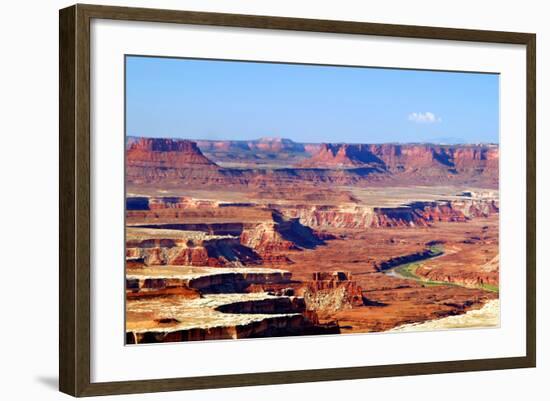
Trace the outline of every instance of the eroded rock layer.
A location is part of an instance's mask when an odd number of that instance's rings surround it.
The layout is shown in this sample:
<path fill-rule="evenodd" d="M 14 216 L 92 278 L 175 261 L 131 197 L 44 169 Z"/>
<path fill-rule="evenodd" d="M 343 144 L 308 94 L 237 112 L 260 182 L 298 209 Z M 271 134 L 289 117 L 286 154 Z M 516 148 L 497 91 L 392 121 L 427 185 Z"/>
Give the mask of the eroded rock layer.
<path fill-rule="evenodd" d="M 305 167 L 343 167 L 374 166 L 393 173 L 399 173 L 412 172 L 430 175 L 437 170 L 446 170 L 453 174 L 484 174 L 491 175 L 498 174 L 498 165 L 499 155 L 497 145 L 474 145 L 454 146 L 432 145 L 408 145 L 386 144 L 375 145 L 369 144 L 322 144 L 317 153 L 299 165 Z"/>
<path fill-rule="evenodd" d="M 498 230 L 498 146 L 486 145 L 443 146 L 439 145 L 300 144 L 271 137 L 255 141 L 199 141 L 132 138 L 127 149 L 126 255 L 127 343 L 140 343 L 382 331 L 409 324 L 466 314 L 499 297 Z"/>
<path fill-rule="evenodd" d="M 485 200 L 477 200 L 470 199 L 454 201 L 434 201 L 426 202 L 420 201 L 400 206 L 383 208 L 353 205 L 347 206 L 329 206 L 287 205 L 277 206 L 283 215 L 293 218 L 298 218 L 303 225 L 315 228 L 324 228 L 328 227 L 341 228 L 352 228 L 363 229 L 375 227 L 419 227 L 428 226 L 436 222 L 464 222 L 475 217 L 485 217 L 498 213 L 499 209 L 498 200 L 491 199 Z"/>
<path fill-rule="evenodd" d="M 314 312 L 306 310 L 305 298 L 289 295 L 278 296 L 263 292 L 246 292 L 246 288 L 251 285 L 276 285 L 287 284 L 290 280 L 290 272 L 270 269 L 227 269 L 180 267 L 173 266 L 167 269 L 159 269 L 139 270 L 127 275 L 127 293 L 133 295 L 127 298 L 126 312 L 128 317 L 126 328 L 126 340 L 128 344 L 247 338 L 288 335 L 320 334 L 339 334 L 339 327 L 336 323 L 320 324 Z M 192 296 L 186 296 L 184 292 L 167 292 L 167 288 L 191 290 Z M 138 297 L 141 292 L 146 296 Z"/>
<path fill-rule="evenodd" d="M 305 185 L 333 184 L 344 185 L 365 185 L 380 182 L 402 182 L 411 185 L 418 183 L 432 185 L 450 180 L 458 182 L 480 182 L 495 188 L 498 184 L 499 149 L 497 145 L 468 145 L 446 146 L 442 145 L 356 144 L 297 144 L 291 141 L 270 139 L 249 143 L 200 141 L 198 146 L 194 141 L 157 138 L 134 138 L 127 147 L 127 179 L 132 188 L 142 184 L 185 185 L 192 188 L 234 185 L 255 188 L 270 188 L 300 184 Z M 201 151 L 200 146 L 209 151 L 213 160 L 206 157 Z M 231 168 L 236 163 L 240 168 Z M 216 158 L 222 164 L 216 165 Z"/>

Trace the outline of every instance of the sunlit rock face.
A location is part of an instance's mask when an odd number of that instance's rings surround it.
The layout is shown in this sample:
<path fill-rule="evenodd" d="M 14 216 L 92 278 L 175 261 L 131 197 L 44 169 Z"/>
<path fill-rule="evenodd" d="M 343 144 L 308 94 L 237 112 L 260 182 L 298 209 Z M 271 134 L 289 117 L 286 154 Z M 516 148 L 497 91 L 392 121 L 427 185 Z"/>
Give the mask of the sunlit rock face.
<path fill-rule="evenodd" d="M 499 213 L 499 201 L 494 199 L 460 199 L 462 200 L 422 201 L 413 202 L 393 207 L 372 207 L 355 205 L 335 206 L 286 205 L 280 208 L 282 214 L 292 218 L 298 218 L 303 225 L 315 228 L 354 228 L 363 229 L 377 227 L 427 227 L 437 222 L 463 222 L 476 217 L 486 217 Z"/>
<path fill-rule="evenodd" d="M 322 144 L 316 153 L 310 158 L 300 163 L 299 166 L 308 167 L 348 167 L 375 166 L 385 171 L 395 173 L 413 172 L 430 175 L 439 170 L 443 171 L 447 170 L 455 174 L 498 174 L 498 162 L 499 158 L 498 147 L 493 145 L 467 145 L 459 146 L 425 145 L 371 144 Z"/>
<path fill-rule="evenodd" d="M 266 137 L 255 141 L 198 141 L 158 138 L 134 138 L 127 144 L 127 180 L 129 185 L 154 184 L 185 185 L 190 188 L 202 188 L 206 186 L 229 185 L 261 189 L 268 187 L 273 188 L 288 185 L 317 185 L 327 183 L 342 185 L 364 185 L 388 181 L 403 184 L 440 184 L 448 181 L 461 182 L 475 181 L 495 187 L 498 182 L 499 149 L 497 145 L 453 145 L 419 144 L 342 144 L 334 143 L 312 144 L 299 144 L 287 139 Z"/>
<path fill-rule="evenodd" d="M 154 168 L 171 167 L 175 168 L 182 167 L 216 167 L 216 164 L 211 161 L 202 154 L 196 143 L 191 141 L 159 138 L 142 138 L 132 143 L 127 150 L 127 167 L 149 167 Z"/>
<path fill-rule="evenodd" d="M 127 310 L 126 339 L 128 344 L 183 341 L 229 339 L 291 335 L 320 334 L 338 334 L 339 329 L 337 324 L 320 324 L 314 312 L 306 310 L 306 303 L 304 298 L 291 295 L 278 295 L 263 291 L 246 291 L 249 285 L 288 285 L 291 281 L 291 273 L 282 270 L 259 268 L 240 268 L 232 269 L 180 267 L 171 266 L 165 269 L 150 268 L 127 275 Z"/>

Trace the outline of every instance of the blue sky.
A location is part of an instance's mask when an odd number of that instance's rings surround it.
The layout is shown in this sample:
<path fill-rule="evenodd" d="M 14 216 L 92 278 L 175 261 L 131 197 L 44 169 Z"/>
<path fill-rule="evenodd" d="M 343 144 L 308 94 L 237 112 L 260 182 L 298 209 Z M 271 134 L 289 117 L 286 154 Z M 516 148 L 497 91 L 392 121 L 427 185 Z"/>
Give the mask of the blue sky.
<path fill-rule="evenodd" d="M 373 68 L 359 68 L 225 61 L 198 60 L 128 56 L 126 60 L 126 101 L 127 135 L 154 137 L 172 137 L 198 139 L 233 139 L 246 140 L 269 136 L 280 136 L 299 142 L 334 142 L 367 143 L 398 142 L 499 143 L 499 76 L 492 74 L 460 73 Z"/>

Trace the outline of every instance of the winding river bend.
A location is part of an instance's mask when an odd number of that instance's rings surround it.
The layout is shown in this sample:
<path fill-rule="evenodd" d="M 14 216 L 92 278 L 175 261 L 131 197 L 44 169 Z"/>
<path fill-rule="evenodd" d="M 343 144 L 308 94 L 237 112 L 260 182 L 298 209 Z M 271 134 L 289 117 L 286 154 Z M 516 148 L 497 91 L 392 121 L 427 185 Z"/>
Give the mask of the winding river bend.
<path fill-rule="evenodd" d="M 430 249 L 422 253 L 415 255 L 413 262 L 409 260 L 404 263 L 393 266 L 382 270 L 383 273 L 389 276 L 401 279 L 412 280 L 426 285 L 435 286 L 457 286 L 467 288 L 478 288 L 487 291 L 498 293 L 498 287 L 490 286 L 484 286 L 482 285 L 474 287 L 458 282 L 438 281 L 429 280 L 417 275 L 416 273 L 416 269 L 420 263 L 426 260 L 439 258 L 447 254 L 440 247 L 431 247 Z"/>
<path fill-rule="evenodd" d="M 407 260 L 403 263 L 393 265 L 387 268 L 383 268 L 382 272 L 387 275 L 393 277 L 427 283 L 441 285 L 454 285 L 454 283 L 438 282 L 428 282 L 419 277 L 414 274 L 415 266 L 419 263 L 426 260 L 438 258 L 445 255 L 444 251 L 438 247 L 432 247 L 421 253 L 403 258 Z"/>
<path fill-rule="evenodd" d="M 498 327 L 500 324 L 500 299 L 494 299 L 486 302 L 481 308 L 467 311 L 468 312 L 458 315 L 450 316 L 419 323 L 406 324 L 389 330 L 393 332 L 422 331 L 426 331 L 446 329 L 454 329 Z M 412 262 L 408 262 L 394 266 L 383 271 L 386 275 L 400 279 L 411 280 L 427 285 L 442 286 L 458 286 L 467 287 L 462 284 L 439 281 L 432 281 L 426 280 L 416 275 L 415 271 L 418 264 L 425 260 L 438 258 L 445 255 L 444 250 L 431 248 L 431 253 L 425 257 Z M 491 290 L 484 288 L 488 291 L 492 291 Z"/>

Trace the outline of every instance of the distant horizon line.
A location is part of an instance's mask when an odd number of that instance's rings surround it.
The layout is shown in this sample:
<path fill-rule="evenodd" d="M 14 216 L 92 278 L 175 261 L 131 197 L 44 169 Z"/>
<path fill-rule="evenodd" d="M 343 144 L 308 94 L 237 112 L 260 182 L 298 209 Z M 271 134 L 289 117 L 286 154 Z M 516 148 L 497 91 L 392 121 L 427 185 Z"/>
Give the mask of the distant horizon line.
<path fill-rule="evenodd" d="M 183 137 L 163 136 L 155 137 L 157 136 L 130 135 L 126 134 L 126 138 L 164 139 L 181 140 L 185 140 L 195 142 L 199 141 L 216 142 L 258 142 L 268 140 L 274 141 L 279 140 L 286 140 L 296 144 L 303 144 L 301 145 L 310 144 L 348 144 L 352 145 L 369 144 L 374 144 L 378 145 L 385 144 L 408 145 L 427 144 L 452 146 L 455 145 L 488 145 L 499 146 L 499 142 L 444 142 L 428 141 L 406 142 L 398 142 L 394 141 L 386 142 L 330 142 L 326 141 L 318 142 L 298 142 L 286 137 L 274 136 L 263 136 L 253 139 L 207 139 Z"/>

